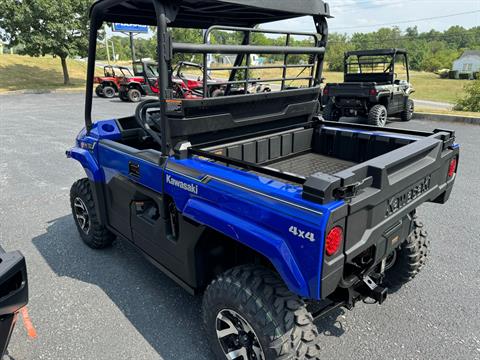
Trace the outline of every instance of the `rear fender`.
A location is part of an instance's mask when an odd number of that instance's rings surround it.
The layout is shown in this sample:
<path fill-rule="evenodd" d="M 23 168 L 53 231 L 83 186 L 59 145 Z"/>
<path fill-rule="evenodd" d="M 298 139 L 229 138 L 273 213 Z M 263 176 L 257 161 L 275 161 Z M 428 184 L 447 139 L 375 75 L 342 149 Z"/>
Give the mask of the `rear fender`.
<path fill-rule="evenodd" d="M 301 296 L 310 297 L 308 284 L 300 270 L 291 251 L 283 239 L 266 228 L 253 223 L 223 210 L 210 203 L 197 198 L 190 198 L 183 209 L 183 215 L 220 232 L 226 236 L 247 246 L 258 252 L 270 260 L 275 268 L 291 291 Z"/>

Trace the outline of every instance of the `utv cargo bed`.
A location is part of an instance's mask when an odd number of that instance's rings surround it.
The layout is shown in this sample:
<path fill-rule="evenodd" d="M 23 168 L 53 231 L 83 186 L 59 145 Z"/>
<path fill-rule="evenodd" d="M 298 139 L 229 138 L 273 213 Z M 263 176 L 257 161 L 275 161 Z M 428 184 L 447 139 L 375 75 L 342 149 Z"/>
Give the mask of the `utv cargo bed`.
<path fill-rule="evenodd" d="M 319 172 L 326 174 L 332 175 L 336 173 L 347 169 L 356 164 L 353 162 L 337 159 L 338 158 L 312 153 L 308 153 L 276 162 L 269 166 L 282 172 L 293 173 L 305 177 L 312 175 Z"/>

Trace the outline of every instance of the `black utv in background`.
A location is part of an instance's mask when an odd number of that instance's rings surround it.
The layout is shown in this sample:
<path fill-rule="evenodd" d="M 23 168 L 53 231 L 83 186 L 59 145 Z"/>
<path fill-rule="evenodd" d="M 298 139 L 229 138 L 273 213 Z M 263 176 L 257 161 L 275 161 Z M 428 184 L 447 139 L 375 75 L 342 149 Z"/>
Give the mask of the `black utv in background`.
<path fill-rule="evenodd" d="M 344 62 L 344 83 L 329 83 L 324 87 L 322 100 L 324 120 L 337 121 L 342 117 L 355 117 L 360 116 L 367 117 L 369 125 L 385 126 L 388 116 L 398 117 L 403 121 L 408 121 L 412 118 L 414 111 L 414 104 L 410 97 L 414 90 L 410 82 L 407 51 L 398 49 L 383 49 L 379 50 L 355 51 L 345 53 Z"/>

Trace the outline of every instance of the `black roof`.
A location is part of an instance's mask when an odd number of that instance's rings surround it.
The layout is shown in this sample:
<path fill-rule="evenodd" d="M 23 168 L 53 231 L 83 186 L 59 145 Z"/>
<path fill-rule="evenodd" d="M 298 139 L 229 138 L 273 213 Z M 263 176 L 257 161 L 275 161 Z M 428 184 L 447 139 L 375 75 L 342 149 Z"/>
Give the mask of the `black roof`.
<path fill-rule="evenodd" d="M 347 52 L 346 51 L 345 56 L 366 56 L 385 55 L 392 55 L 392 56 L 396 54 L 405 54 L 408 52 L 404 49 L 400 49 L 392 48 L 390 49 L 381 49 L 367 50 L 353 51 Z"/>
<path fill-rule="evenodd" d="M 199 28 L 207 28 L 214 25 L 248 27 L 263 23 L 311 15 L 317 15 L 329 17 L 329 6 L 321 0 L 171 0 L 162 2 L 172 5 L 178 13 L 174 21 L 168 25 L 174 27 Z M 156 25 L 155 13 L 152 0 L 97 0 L 92 6 L 92 12 L 97 13 L 101 20 L 108 22 L 140 24 L 145 25 Z"/>

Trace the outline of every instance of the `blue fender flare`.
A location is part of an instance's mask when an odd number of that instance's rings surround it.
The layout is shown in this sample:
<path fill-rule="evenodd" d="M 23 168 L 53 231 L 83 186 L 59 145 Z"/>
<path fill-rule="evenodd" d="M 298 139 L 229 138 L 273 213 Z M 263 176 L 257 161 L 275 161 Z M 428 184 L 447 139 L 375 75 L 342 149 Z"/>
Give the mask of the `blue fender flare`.
<path fill-rule="evenodd" d="M 98 165 L 93 156 L 89 151 L 81 148 L 76 147 L 71 149 L 66 152 L 67 157 L 74 159 L 81 163 L 86 172 L 87 176 L 91 181 L 98 182 L 103 182 L 104 180 L 103 172 Z"/>
<path fill-rule="evenodd" d="M 311 295 L 309 290 L 308 283 L 302 274 L 290 249 L 282 238 L 268 229 L 251 222 L 220 209 L 213 204 L 207 202 L 197 198 L 190 198 L 182 211 L 183 215 L 197 222 L 216 230 L 225 235 L 259 252 L 268 259 L 269 259 L 275 268 L 291 291 L 301 296 L 306 297 Z"/>

